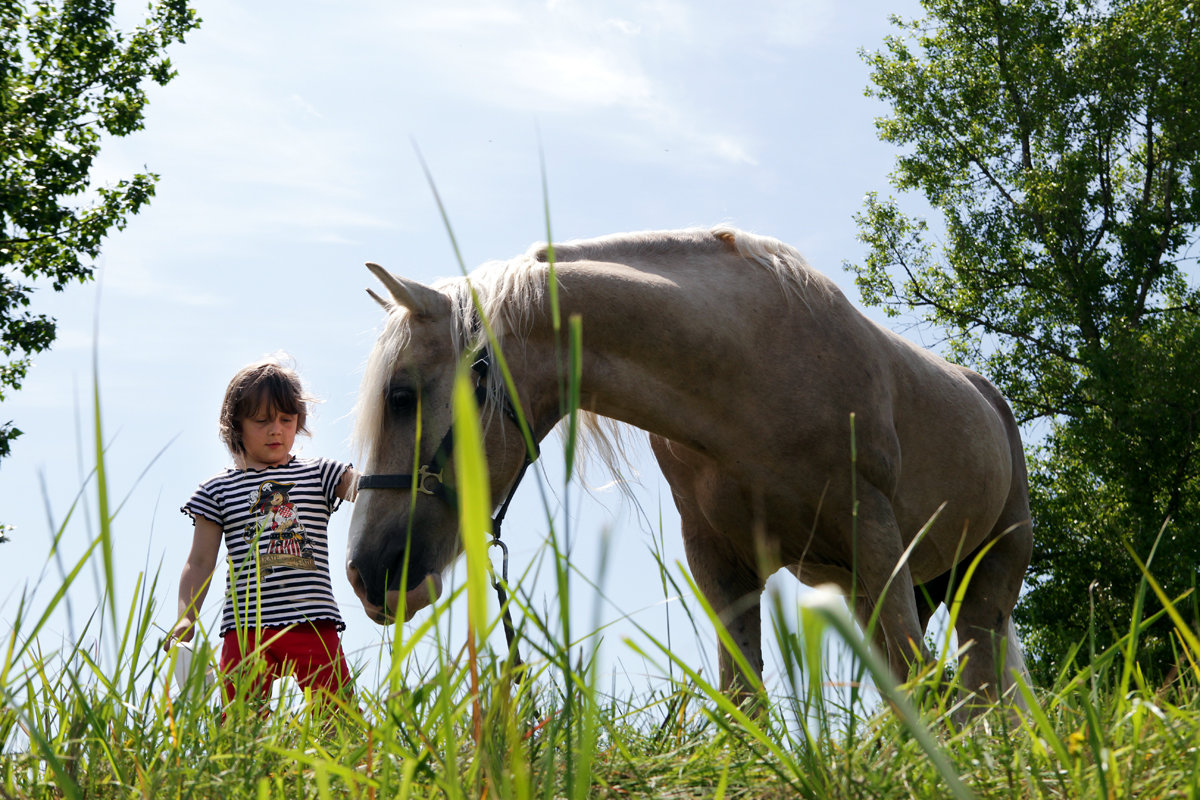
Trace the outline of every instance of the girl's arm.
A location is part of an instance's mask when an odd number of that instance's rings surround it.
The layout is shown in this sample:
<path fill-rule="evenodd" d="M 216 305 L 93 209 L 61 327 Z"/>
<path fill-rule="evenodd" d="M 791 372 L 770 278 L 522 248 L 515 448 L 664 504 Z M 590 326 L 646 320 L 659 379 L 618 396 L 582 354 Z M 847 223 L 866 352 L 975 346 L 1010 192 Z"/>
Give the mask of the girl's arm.
<path fill-rule="evenodd" d="M 336 496 L 346 501 L 354 502 L 357 494 L 357 485 L 359 474 L 352 468 L 348 468 L 343 474 L 335 491 Z"/>
<path fill-rule="evenodd" d="M 164 650 L 169 650 L 176 640 L 186 642 L 192 639 L 196 618 L 203 603 L 216 565 L 223 533 L 221 526 L 208 518 L 196 516 L 192 548 L 180 576 L 178 606 L 179 619 L 164 645 Z"/>

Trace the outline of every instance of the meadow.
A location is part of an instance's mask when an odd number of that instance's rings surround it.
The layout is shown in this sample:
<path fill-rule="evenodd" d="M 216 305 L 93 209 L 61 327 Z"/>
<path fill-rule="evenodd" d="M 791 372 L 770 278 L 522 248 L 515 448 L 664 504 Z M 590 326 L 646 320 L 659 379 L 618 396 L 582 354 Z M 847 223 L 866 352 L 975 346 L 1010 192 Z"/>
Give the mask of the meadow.
<path fill-rule="evenodd" d="M 1195 798 L 1200 796 L 1200 639 L 1147 573 L 1127 637 L 1084 667 L 1066 668 L 1051 686 L 1021 688 L 1028 711 L 997 708 L 961 725 L 950 640 L 930 643 L 940 658 L 897 686 L 850 619 L 841 598 L 819 591 L 793 609 L 773 608 L 771 630 L 782 657 L 779 685 L 761 688 L 767 701 L 738 707 L 653 635 L 626 645 L 676 678 L 622 695 L 599 685 L 593 648 L 600 631 L 570 631 L 567 611 L 572 604 L 570 566 L 553 525 L 543 549 L 560 585 L 559 608 L 538 611 L 512 586 L 509 607 L 523 632 L 524 668 L 486 644 L 502 620 L 488 575 L 486 486 L 465 476 L 485 474 L 476 413 L 464 413 L 456 424 L 467 578 L 455 593 L 466 595 L 469 624 L 466 638 L 428 664 L 412 657 L 419 642 L 440 636 L 450 597 L 417 625 L 393 627 L 379 685 L 359 681 L 351 701 L 320 704 L 286 689 L 269 711 L 240 697 L 223 705 L 219 685 L 205 679 L 212 655 L 202 644 L 182 680 L 175 678 L 177 651 L 164 653 L 152 621 L 160 604 L 173 602 L 172 589 L 156 575 L 143 575 L 128 607 L 118 607 L 113 589 L 113 530 L 102 447 L 95 449 L 96 538 L 84 554 L 61 566 L 62 585 L 43 608 L 20 600 L 0 661 L 0 798 L 452 798 L 1023 798 Z M 45 627 L 75 581 L 94 569 L 108 585 L 75 643 L 44 642 Z M 1139 633 L 1164 613 L 1174 621 L 1181 670 L 1170 686 L 1147 685 L 1137 665 Z M 684 571 L 660 561 L 661 580 L 683 603 L 697 632 L 713 624 L 714 616 Z M 834 664 L 821 644 L 833 638 L 850 656 Z"/>

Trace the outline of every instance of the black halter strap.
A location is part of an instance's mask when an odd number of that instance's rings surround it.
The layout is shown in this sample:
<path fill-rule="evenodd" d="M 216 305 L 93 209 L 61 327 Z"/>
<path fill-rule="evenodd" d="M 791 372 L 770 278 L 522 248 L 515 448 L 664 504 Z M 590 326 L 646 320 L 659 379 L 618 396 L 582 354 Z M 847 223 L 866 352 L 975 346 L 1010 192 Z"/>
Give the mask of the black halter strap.
<path fill-rule="evenodd" d="M 457 496 L 454 488 L 446 484 L 444 478 L 445 465 L 453 453 L 453 423 L 446 432 L 429 462 L 420 466 L 416 474 L 376 474 L 360 475 L 357 490 L 372 489 L 410 490 L 420 494 L 434 496 L 453 507 L 457 507 Z M 502 568 L 500 578 L 492 571 L 492 583 L 503 611 L 503 624 L 514 667 L 521 667 L 523 663 L 515 644 L 516 635 L 508 605 L 508 598 L 505 587 L 508 580 L 508 552 L 506 544 L 500 539 L 501 528 L 505 515 L 528 468 L 540 455 L 540 447 L 535 440 L 531 451 L 527 448 L 523 463 L 505 498 L 492 521 L 492 532 L 488 547 L 499 547 L 502 552 Z M 490 350 L 483 348 L 472 365 L 472 370 L 477 374 L 476 399 L 480 409 L 488 403 L 488 378 L 492 364 Z M 501 408 L 505 415 L 519 428 L 523 429 L 515 407 L 505 387 Z"/>
<path fill-rule="evenodd" d="M 452 506 L 457 505 L 457 497 L 453 489 L 445 483 L 444 474 L 445 465 L 453 453 L 453 426 L 450 426 L 428 463 L 420 466 L 416 475 L 394 473 L 361 475 L 358 482 L 358 489 L 380 489 L 413 490 L 421 494 L 435 496 Z M 482 408 L 487 402 L 487 381 L 491 366 L 490 352 L 485 347 L 472 365 L 472 369 L 479 377 L 476 393 L 477 404 Z M 533 453 L 527 453 L 525 462 L 501 510 L 506 509 L 528 465 L 540 455 L 540 449 L 535 442 Z M 502 402 L 502 408 L 505 414 L 516 426 L 521 427 L 516 410 L 506 390 Z"/>
<path fill-rule="evenodd" d="M 421 494 L 436 496 L 453 507 L 458 503 L 455 491 L 444 483 L 444 467 L 453 451 L 453 426 L 446 433 L 429 463 L 421 465 L 416 474 L 378 474 L 360 475 L 358 482 L 357 489 L 382 489 L 413 490 Z"/>

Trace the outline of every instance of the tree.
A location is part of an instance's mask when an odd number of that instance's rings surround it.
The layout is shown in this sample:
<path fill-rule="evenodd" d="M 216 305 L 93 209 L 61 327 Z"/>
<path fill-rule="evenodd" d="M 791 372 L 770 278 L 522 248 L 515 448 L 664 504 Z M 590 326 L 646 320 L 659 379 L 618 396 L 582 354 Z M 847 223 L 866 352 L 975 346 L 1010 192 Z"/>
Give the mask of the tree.
<path fill-rule="evenodd" d="M 49 348 L 56 336 L 55 320 L 30 308 L 38 284 L 62 291 L 69 283 L 87 281 L 106 235 L 124 226 L 153 196 L 157 174 L 141 172 L 110 186 L 93 186 L 89 173 L 106 137 L 121 137 L 141 129 L 147 99 L 144 88 L 147 80 L 164 86 L 175 74 L 164 50 L 199 24 L 185 0 L 161 0 L 151 6 L 149 18 L 130 35 L 112 29 L 113 0 L 38 0 L 26 6 L 21 0 L 0 0 L 0 309 L 0 400 L 21 386 L 35 354 Z M 8 454 L 19 431 L 11 421 L 0 424 L 0 458 Z"/>
<path fill-rule="evenodd" d="M 1042 677 L 1059 667 L 1075 645 L 1103 647 L 1127 632 L 1141 572 L 1127 550 L 1130 546 L 1173 597 L 1194 587 L 1200 556 L 1200 298 L 1195 279 L 1200 193 L 1200 35 L 1195 1 L 1170 0 L 924 0 L 925 21 L 902 22 L 881 51 L 864 55 L 872 69 L 870 93 L 890 104 L 891 114 L 877 122 L 881 138 L 902 148 L 890 181 L 897 190 L 921 196 L 941 216 L 936 227 L 901 210 L 898 200 L 869 195 L 857 220 L 868 251 L 864 264 L 851 266 L 865 301 L 897 314 L 913 311 L 945 331 L 951 356 L 985 374 L 1006 394 L 1021 421 L 1046 435 L 1039 446 L 1029 447 L 1035 547 L 1027 588 L 1017 614 Z M 1168 627 L 1150 629 L 1142 643 L 1143 666 L 1161 675 L 1172 661 Z"/>

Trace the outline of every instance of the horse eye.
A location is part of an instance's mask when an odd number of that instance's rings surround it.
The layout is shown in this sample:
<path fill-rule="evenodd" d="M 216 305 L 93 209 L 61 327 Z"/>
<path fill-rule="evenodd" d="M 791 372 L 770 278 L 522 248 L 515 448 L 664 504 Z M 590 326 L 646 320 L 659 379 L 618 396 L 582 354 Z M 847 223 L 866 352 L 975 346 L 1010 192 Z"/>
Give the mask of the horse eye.
<path fill-rule="evenodd" d="M 388 405 L 391 411 L 398 415 L 406 415 L 414 412 L 417 404 L 417 393 L 408 387 L 395 387 L 390 390 L 388 394 Z"/>

